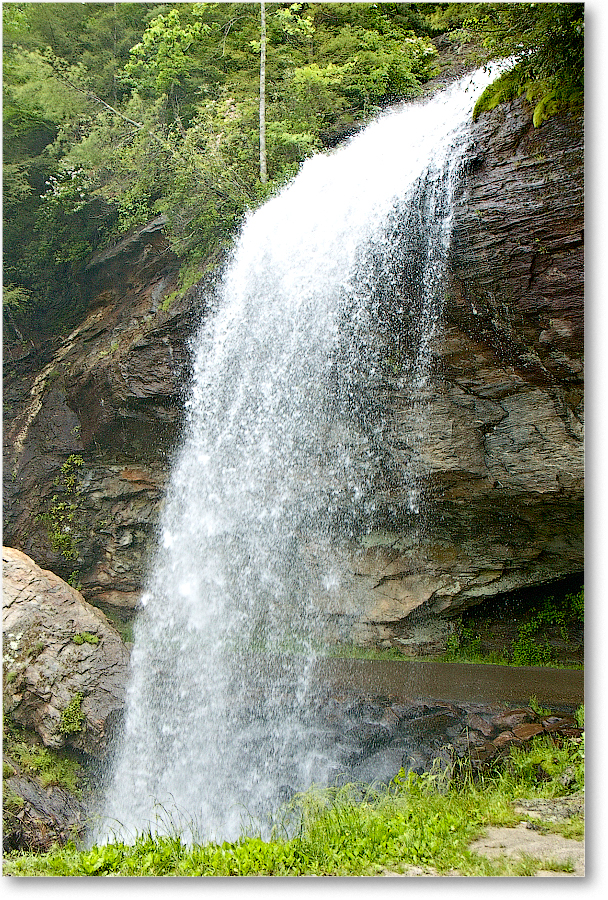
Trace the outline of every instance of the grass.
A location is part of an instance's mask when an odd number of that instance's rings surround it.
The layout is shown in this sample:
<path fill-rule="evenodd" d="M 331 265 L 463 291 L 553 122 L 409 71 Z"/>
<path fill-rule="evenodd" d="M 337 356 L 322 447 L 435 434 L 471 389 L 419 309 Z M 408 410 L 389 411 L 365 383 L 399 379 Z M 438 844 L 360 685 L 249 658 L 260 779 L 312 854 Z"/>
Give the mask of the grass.
<path fill-rule="evenodd" d="M 12 760 L 23 774 L 36 777 L 39 781 L 42 787 L 59 786 L 66 789 L 79 798 L 82 796 L 83 775 L 80 763 L 74 757 L 69 750 L 56 750 L 42 746 L 40 742 L 34 742 L 23 729 L 7 721 L 8 717 L 5 715 L 3 723 L 3 752 L 5 757 L 3 767 L 3 777 L 8 778 L 17 772 L 8 760 Z"/>
<path fill-rule="evenodd" d="M 296 797 L 283 810 L 284 820 L 299 823 L 291 835 L 279 824 L 271 841 L 250 835 L 234 842 L 186 844 L 178 834 L 162 837 L 148 833 L 139 835 L 133 843 L 117 842 L 84 850 L 72 843 L 41 855 L 17 853 L 5 857 L 4 874 L 28 876 L 227 876 L 378 875 L 387 872 L 403 872 L 413 865 L 442 874 L 453 872 L 476 876 L 531 875 L 548 864 L 528 856 L 490 860 L 471 851 L 468 846 L 488 825 L 514 825 L 527 817 L 514 812 L 513 801 L 519 798 L 558 797 L 567 793 L 559 778 L 568 769 L 575 768 L 577 788 L 584 789 L 584 752 L 575 740 L 565 741 L 561 747 L 547 736 L 533 740 L 528 748 L 515 748 L 507 759 L 480 773 L 463 761 L 454 764 L 450 778 L 444 769 L 420 775 L 399 773 L 389 787 L 376 788 L 350 784 L 338 788 L 312 789 Z M 580 817 L 546 826 L 552 831 L 582 838 L 584 820 Z M 569 863 L 554 863 L 555 871 L 569 871 Z"/>
<path fill-rule="evenodd" d="M 546 668 L 559 668 L 576 669 L 583 668 L 582 664 L 571 662 L 562 662 L 556 659 L 549 659 L 543 662 L 533 661 L 535 657 L 532 653 L 526 656 L 522 653 L 514 658 L 508 651 L 497 651 L 483 652 L 479 647 L 476 639 L 470 643 L 465 640 L 448 641 L 446 652 L 436 656 L 426 655 L 411 656 L 402 652 L 396 648 L 389 648 L 385 649 L 360 647 L 353 645 L 340 645 L 329 649 L 327 656 L 334 658 L 345 658 L 410 662 L 424 661 L 452 663 L 474 663 L 482 665 L 525 666 L 542 666 Z"/>
<path fill-rule="evenodd" d="M 346 644 L 341 644 L 330 647 L 327 651 L 327 656 L 334 658 L 350 658 L 380 660 L 393 660 L 397 661 L 412 660 L 398 649 L 394 647 L 383 649 L 372 648 Z"/>

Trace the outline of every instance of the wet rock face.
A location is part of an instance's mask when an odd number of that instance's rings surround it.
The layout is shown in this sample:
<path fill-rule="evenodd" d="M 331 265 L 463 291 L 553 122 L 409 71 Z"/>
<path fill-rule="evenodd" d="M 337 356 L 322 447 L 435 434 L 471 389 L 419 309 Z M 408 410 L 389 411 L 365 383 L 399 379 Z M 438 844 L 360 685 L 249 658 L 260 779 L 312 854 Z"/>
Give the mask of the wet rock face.
<path fill-rule="evenodd" d="M 522 99 L 483 115 L 473 129 L 455 214 L 446 302 L 441 329 L 433 348 L 431 389 L 414 408 L 398 374 L 385 377 L 383 466 L 373 533 L 349 549 L 349 577 L 332 613 L 338 637 L 360 643 L 440 650 L 446 634 L 415 620 L 446 614 L 526 586 L 550 582 L 583 570 L 583 157 L 582 120 L 555 116 L 534 130 L 530 109 Z M 167 247 L 160 218 L 93 259 L 80 278 L 89 299 L 89 315 L 67 338 L 28 349 L 6 348 L 4 360 L 5 445 L 4 468 L 4 540 L 66 578 L 76 569 L 86 597 L 116 617 L 128 618 L 135 608 L 153 549 L 156 523 L 181 422 L 190 368 L 190 341 L 214 293 L 212 280 L 204 281 L 179 301 L 167 302 L 177 285 L 178 262 Z M 65 556 L 49 538 L 49 519 L 60 502 L 74 503 L 72 552 Z M 421 500 L 420 512 L 412 515 L 405 473 L 415 468 Z M 73 456 L 83 457 L 76 471 L 76 495 L 67 491 L 62 466 Z M 409 326 L 389 309 L 391 330 L 407 332 Z"/>
<path fill-rule="evenodd" d="M 583 116 L 568 115 L 552 118 L 536 129 L 531 124 L 529 107 L 523 99 L 481 116 L 472 133 L 476 167 L 466 179 L 466 186 L 457 210 L 451 263 L 452 289 L 446 315 L 471 335 L 481 337 L 495 349 L 496 354 L 528 374 L 528 379 L 543 387 L 556 382 L 563 385 L 576 384 L 582 374 L 584 311 L 583 301 L 584 237 L 583 198 Z"/>
<path fill-rule="evenodd" d="M 14 549 L 3 548 L 3 660 L 4 708 L 14 721 L 39 735 L 45 746 L 52 748 L 72 747 L 94 757 L 102 757 L 106 754 L 114 728 L 123 706 L 129 659 L 129 652 L 119 635 L 100 611 L 86 602 L 80 593 L 51 572 L 43 570 L 24 554 Z"/>
<path fill-rule="evenodd" d="M 75 570 L 88 599 L 123 619 L 132 615 L 147 567 L 147 558 L 182 417 L 190 369 L 190 340 L 204 313 L 209 283 L 192 290 L 178 301 L 169 302 L 176 288 L 179 262 L 169 249 L 159 219 L 132 233 L 114 247 L 95 256 L 80 276 L 82 290 L 89 294 L 89 315 L 67 338 L 46 341 L 35 347 L 7 346 L 4 358 L 4 541 L 21 549 L 42 565 L 67 578 Z M 70 527 L 73 539 L 67 553 L 50 538 L 55 513 L 60 503 L 76 504 Z M 70 492 L 62 467 L 76 457 L 83 461 L 73 471 L 77 481 Z"/>
<path fill-rule="evenodd" d="M 528 105 L 523 99 L 481 116 L 471 134 L 470 153 L 455 211 L 447 293 L 440 334 L 433 347 L 431 390 L 414 408 L 398 378 L 388 379 L 385 436 L 388 463 L 381 497 L 386 497 L 376 533 L 352 550 L 351 579 L 345 591 L 358 599 L 350 607 L 351 636 L 356 642 L 383 645 L 412 639 L 411 617 L 457 611 L 486 598 L 583 571 L 583 395 L 583 154 L 582 117 L 554 117 L 535 130 Z M 408 490 L 401 473 L 414 468 L 422 501 L 420 514 L 408 516 Z"/>
<path fill-rule="evenodd" d="M 338 782 L 373 783 L 390 783 L 401 770 L 421 774 L 441 766 L 448 776 L 459 760 L 466 760 L 473 770 L 481 770 L 494 761 L 506 758 L 513 748 L 522 746 L 538 735 L 550 736 L 557 746 L 571 740 L 579 741 L 582 733 L 573 716 L 564 710 L 539 713 L 528 707 L 501 706 L 497 704 L 450 703 L 439 700 L 422 701 L 399 699 L 360 690 L 356 696 L 342 684 L 339 692 L 320 698 L 317 727 L 327 731 L 327 740 L 333 756 L 338 762 L 335 775 Z"/>

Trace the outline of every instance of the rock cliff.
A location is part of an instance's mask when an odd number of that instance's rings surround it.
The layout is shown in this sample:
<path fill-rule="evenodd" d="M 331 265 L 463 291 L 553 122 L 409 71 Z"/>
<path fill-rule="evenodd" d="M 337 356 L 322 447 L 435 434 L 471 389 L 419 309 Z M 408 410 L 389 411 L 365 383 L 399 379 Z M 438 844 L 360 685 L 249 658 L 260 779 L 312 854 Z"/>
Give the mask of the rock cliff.
<path fill-rule="evenodd" d="M 78 277 L 90 303 L 87 317 L 70 335 L 34 346 L 8 345 L 4 357 L 4 541 L 27 552 L 32 558 L 66 578 L 77 570 L 87 598 L 121 619 L 128 618 L 137 601 L 180 420 L 190 364 L 189 341 L 204 312 L 203 290 L 193 290 L 174 303 L 180 261 L 172 254 L 162 232 L 161 217 L 123 238 L 117 245 L 95 256 Z M 61 522 L 71 535 L 63 544 L 49 537 L 58 526 L 63 502 L 73 507 L 70 523 Z M 70 475 L 77 473 L 76 483 L 70 483 Z"/>
<path fill-rule="evenodd" d="M 447 614 L 526 585 L 547 583 L 583 569 L 583 119 L 556 115 L 535 130 L 528 104 L 520 99 L 483 115 L 473 128 L 455 214 L 448 289 L 441 333 L 432 353 L 432 390 L 414 410 L 396 378 L 386 378 L 386 468 L 379 495 L 381 512 L 373 535 L 349 550 L 350 580 L 335 613 L 341 635 L 362 643 L 419 644 L 417 618 Z M 173 302 L 179 262 L 167 247 L 159 219 L 93 259 L 79 279 L 90 300 L 88 316 L 67 338 L 28 348 L 5 350 L 4 540 L 65 577 L 76 569 L 85 597 L 118 619 L 128 619 L 137 603 L 180 422 L 190 362 L 189 341 L 203 315 L 213 286 L 211 278 Z M 424 513 L 411 517 L 400 474 L 415 453 Z M 413 440 L 423 415 L 425 442 Z M 409 322 L 392 320 L 398 333 L 407 332 Z M 61 526 L 69 537 L 60 541 Z"/>
<path fill-rule="evenodd" d="M 583 273 L 583 117 L 555 117 L 534 129 L 529 106 L 522 99 L 483 115 L 473 128 L 455 216 L 442 330 L 433 347 L 431 390 L 415 409 L 398 386 L 389 391 L 386 403 L 388 460 L 384 518 L 391 527 L 379 528 L 368 546 L 353 548 L 350 619 L 356 641 L 407 645 L 421 641 L 413 621 L 425 615 L 451 612 L 524 586 L 548 583 L 583 569 L 584 364 L 583 359 L 584 282 Z M 414 447 L 426 514 L 408 518 L 400 478 Z M 424 439 L 417 442 L 414 434 L 423 422 Z"/>

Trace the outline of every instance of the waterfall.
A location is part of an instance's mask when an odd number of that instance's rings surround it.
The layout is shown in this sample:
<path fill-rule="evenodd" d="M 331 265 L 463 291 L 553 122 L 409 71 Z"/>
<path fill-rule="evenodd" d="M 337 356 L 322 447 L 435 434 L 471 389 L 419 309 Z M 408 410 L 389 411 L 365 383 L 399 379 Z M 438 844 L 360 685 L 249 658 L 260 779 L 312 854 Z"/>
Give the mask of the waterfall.
<path fill-rule="evenodd" d="M 475 100 L 495 75 L 479 71 L 424 102 L 393 107 L 340 149 L 308 159 L 297 178 L 244 222 L 213 308 L 198 334 L 183 442 L 174 466 L 159 529 L 158 548 L 137 619 L 124 726 L 108 783 L 97 839 L 179 828 L 187 838 L 233 840 L 252 823 L 258 830 L 291 792 L 337 777 L 342 763 L 328 734 L 318 727 L 311 671 L 336 612 L 342 579 L 342 546 L 372 527 L 385 473 L 386 434 L 381 401 L 389 367 L 411 397 L 415 427 L 398 477 L 408 514 L 417 516 L 420 499 L 416 435 L 424 430 L 424 397 L 429 381 L 431 346 L 441 311 L 442 280 L 450 236 L 452 201 L 467 145 L 467 130 Z"/>

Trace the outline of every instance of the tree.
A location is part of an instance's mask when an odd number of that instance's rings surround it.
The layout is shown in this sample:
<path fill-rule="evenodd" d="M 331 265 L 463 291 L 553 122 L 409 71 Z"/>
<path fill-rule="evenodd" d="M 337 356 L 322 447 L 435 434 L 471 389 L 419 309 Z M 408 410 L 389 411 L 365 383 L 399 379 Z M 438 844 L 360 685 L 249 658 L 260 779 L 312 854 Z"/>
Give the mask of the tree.
<path fill-rule="evenodd" d="M 517 55 L 523 74 L 530 80 L 548 80 L 565 85 L 569 91 L 582 90 L 584 82 L 584 3 L 510 3 L 506 4 L 484 4 L 482 16 L 475 21 L 491 57 Z"/>
<path fill-rule="evenodd" d="M 246 210 L 254 207 L 295 174 L 305 158 L 388 103 L 414 95 L 433 72 L 435 51 L 428 38 L 424 4 L 297 3 L 273 5 L 270 16 L 263 1 L 260 5 L 248 3 L 17 3 L 4 5 L 4 272 L 11 333 L 27 335 L 23 323 L 32 310 L 37 324 L 55 308 L 59 323 L 82 312 L 75 303 L 75 274 L 93 251 L 162 211 L 167 216 L 166 232 L 175 251 L 200 271 L 231 240 Z"/>
<path fill-rule="evenodd" d="M 489 58 L 514 56 L 517 64 L 512 71 L 505 74 L 486 90 L 476 105 L 473 117 L 503 101 L 524 94 L 535 103 L 533 122 L 537 125 L 566 105 L 582 106 L 584 94 L 584 3 L 506 3 L 502 4 L 480 4 L 476 9 L 476 14 L 464 23 L 482 38 Z"/>
<path fill-rule="evenodd" d="M 261 29 L 260 52 L 260 96 L 259 109 L 260 131 L 260 180 L 264 185 L 267 181 L 266 133 L 265 110 L 265 102 L 266 56 L 266 32 L 265 1 L 261 0 Z"/>
<path fill-rule="evenodd" d="M 111 230 L 116 219 L 113 209 L 89 191 L 91 172 L 69 162 L 66 154 L 88 136 L 95 119 L 95 107 L 85 93 L 73 90 L 66 80 L 82 85 L 111 101 L 115 71 L 122 67 L 149 11 L 144 4 L 72 4 L 12 3 L 3 5 L 3 283 L 3 317 L 11 326 L 8 333 L 24 339 L 29 332 L 69 327 L 82 313 L 82 305 L 74 283 L 75 271 Z M 115 40 L 115 22 L 120 38 Z"/>

